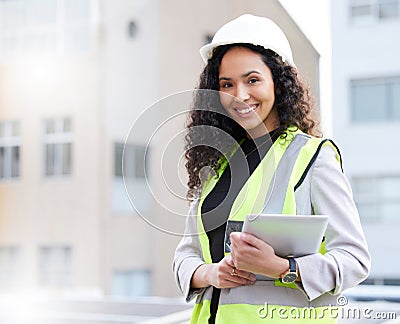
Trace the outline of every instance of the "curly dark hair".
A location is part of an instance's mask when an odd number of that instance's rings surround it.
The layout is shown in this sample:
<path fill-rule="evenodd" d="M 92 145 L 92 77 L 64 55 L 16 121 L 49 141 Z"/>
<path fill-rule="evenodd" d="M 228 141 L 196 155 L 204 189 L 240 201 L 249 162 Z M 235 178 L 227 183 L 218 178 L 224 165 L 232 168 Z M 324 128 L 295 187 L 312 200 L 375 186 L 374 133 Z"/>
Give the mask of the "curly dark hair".
<path fill-rule="evenodd" d="M 281 138 L 286 138 L 288 127 L 293 126 L 292 130 L 299 129 L 305 133 L 319 137 L 321 136 L 316 123 L 311 116 L 313 105 L 309 90 L 297 75 L 297 70 L 286 62 L 276 53 L 261 46 L 244 43 L 224 45 L 215 48 L 213 54 L 202 71 L 187 122 L 187 133 L 185 139 L 185 156 L 187 160 L 185 165 L 189 176 L 187 199 L 190 201 L 197 197 L 202 183 L 202 169 L 205 167 L 217 174 L 220 164 L 232 150 L 234 145 L 246 136 L 246 131 L 235 121 L 227 115 L 220 102 L 219 95 L 219 69 L 223 56 L 233 47 L 239 46 L 247 48 L 259 54 L 266 65 L 271 71 L 274 84 L 275 98 L 274 106 L 278 112 L 280 126 L 278 130 Z M 230 140 L 226 133 L 231 136 Z"/>

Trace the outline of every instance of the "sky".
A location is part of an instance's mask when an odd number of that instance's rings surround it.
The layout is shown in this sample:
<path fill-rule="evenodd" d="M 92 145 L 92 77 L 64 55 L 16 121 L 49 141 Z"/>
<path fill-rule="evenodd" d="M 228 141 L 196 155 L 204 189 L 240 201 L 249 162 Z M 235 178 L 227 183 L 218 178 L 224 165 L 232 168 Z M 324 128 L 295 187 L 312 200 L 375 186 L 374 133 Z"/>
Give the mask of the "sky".
<path fill-rule="evenodd" d="M 279 0 L 298 24 L 317 49 L 319 51 L 323 50 L 329 40 L 327 36 L 329 36 L 330 23 L 329 12 L 329 0 Z"/>
<path fill-rule="evenodd" d="M 309 39 L 320 54 L 321 56 L 320 61 L 321 103 L 320 101 L 321 111 L 321 124 L 324 135 L 328 136 L 332 134 L 332 113 L 331 74 L 331 48 L 329 4 L 330 0 L 279 0 Z"/>

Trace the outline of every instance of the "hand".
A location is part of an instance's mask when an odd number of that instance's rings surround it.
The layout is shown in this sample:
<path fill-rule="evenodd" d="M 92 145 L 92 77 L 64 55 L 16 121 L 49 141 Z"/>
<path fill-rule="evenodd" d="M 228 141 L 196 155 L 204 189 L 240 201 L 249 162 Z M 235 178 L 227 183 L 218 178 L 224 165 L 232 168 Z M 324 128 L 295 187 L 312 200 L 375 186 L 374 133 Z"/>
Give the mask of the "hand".
<path fill-rule="evenodd" d="M 246 271 L 235 269 L 234 271 L 234 265 L 231 256 L 225 256 L 219 263 L 213 264 L 215 266 L 211 268 L 209 275 L 211 285 L 217 288 L 231 288 L 243 285 L 250 285 L 255 283 L 256 279 L 254 274 Z"/>
<path fill-rule="evenodd" d="M 191 282 L 191 286 L 194 288 L 206 287 L 211 285 L 217 288 L 231 288 L 243 285 L 249 285 L 254 284 L 256 279 L 254 274 L 246 271 L 235 269 L 235 272 L 232 272 L 233 268 L 234 268 L 232 260 L 230 256 L 225 256 L 219 263 L 207 264 L 203 264 L 197 269 L 193 275 Z M 236 273 L 236 275 L 232 275 L 231 273 Z"/>
<path fill-rule="evenodd" d="M 274 249 L 267 243 L 248 233 L 234 232 L 230 234 L 231 244 L 231 253 L 232 261 L 236 268 L 241 270 L 274 278 L 279 278 L 281 274 L 289 268 L 289 263 L 287 259 L 281 258 L 275 254 Z"/>

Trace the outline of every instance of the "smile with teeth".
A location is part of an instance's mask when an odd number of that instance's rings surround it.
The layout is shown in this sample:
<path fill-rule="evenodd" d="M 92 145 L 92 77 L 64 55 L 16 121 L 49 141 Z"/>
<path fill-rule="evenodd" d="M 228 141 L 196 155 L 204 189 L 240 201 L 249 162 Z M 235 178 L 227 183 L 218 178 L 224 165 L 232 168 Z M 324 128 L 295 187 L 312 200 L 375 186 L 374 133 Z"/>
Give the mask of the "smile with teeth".
<path fill-rule="evenodd" d="M 251 104 L 253 105 L 249 105 L 245 108 L 235 108 L 236 111 L 240 114 L 246 114 L 251 112 L 255 110 L 258 106 L 258 104 Z"/>

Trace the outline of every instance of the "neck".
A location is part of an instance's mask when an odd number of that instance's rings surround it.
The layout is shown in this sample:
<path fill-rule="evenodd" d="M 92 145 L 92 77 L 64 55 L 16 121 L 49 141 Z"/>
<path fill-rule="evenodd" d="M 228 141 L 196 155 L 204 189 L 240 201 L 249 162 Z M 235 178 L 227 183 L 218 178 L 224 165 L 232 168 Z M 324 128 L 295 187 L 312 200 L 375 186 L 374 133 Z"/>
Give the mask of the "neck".
<path fill-rule="evenodd" d="M 254 139 L 262 136 L 267 134 L 276 129 L 280 126 L 280 123 L 278 113 L 276 107 L 273 107 L 268 116 L 259 125 L 252 129 L 248 129 L 246 130 L 247 134 L 247 136 L 250 140 L 250 138 Z"/>
<path fill-rule="evenodd" d="M 247 134 L 246 135 L 248 139 L 253 139 L 253 140 L 263 136 L 267 134 L 269 134 L 279 128 L 279 125 L 272 126 L 269 128 L 265 127 L 263 124 L 258 127 L 254 128 L 256 129 L 247 130 Z"/>

